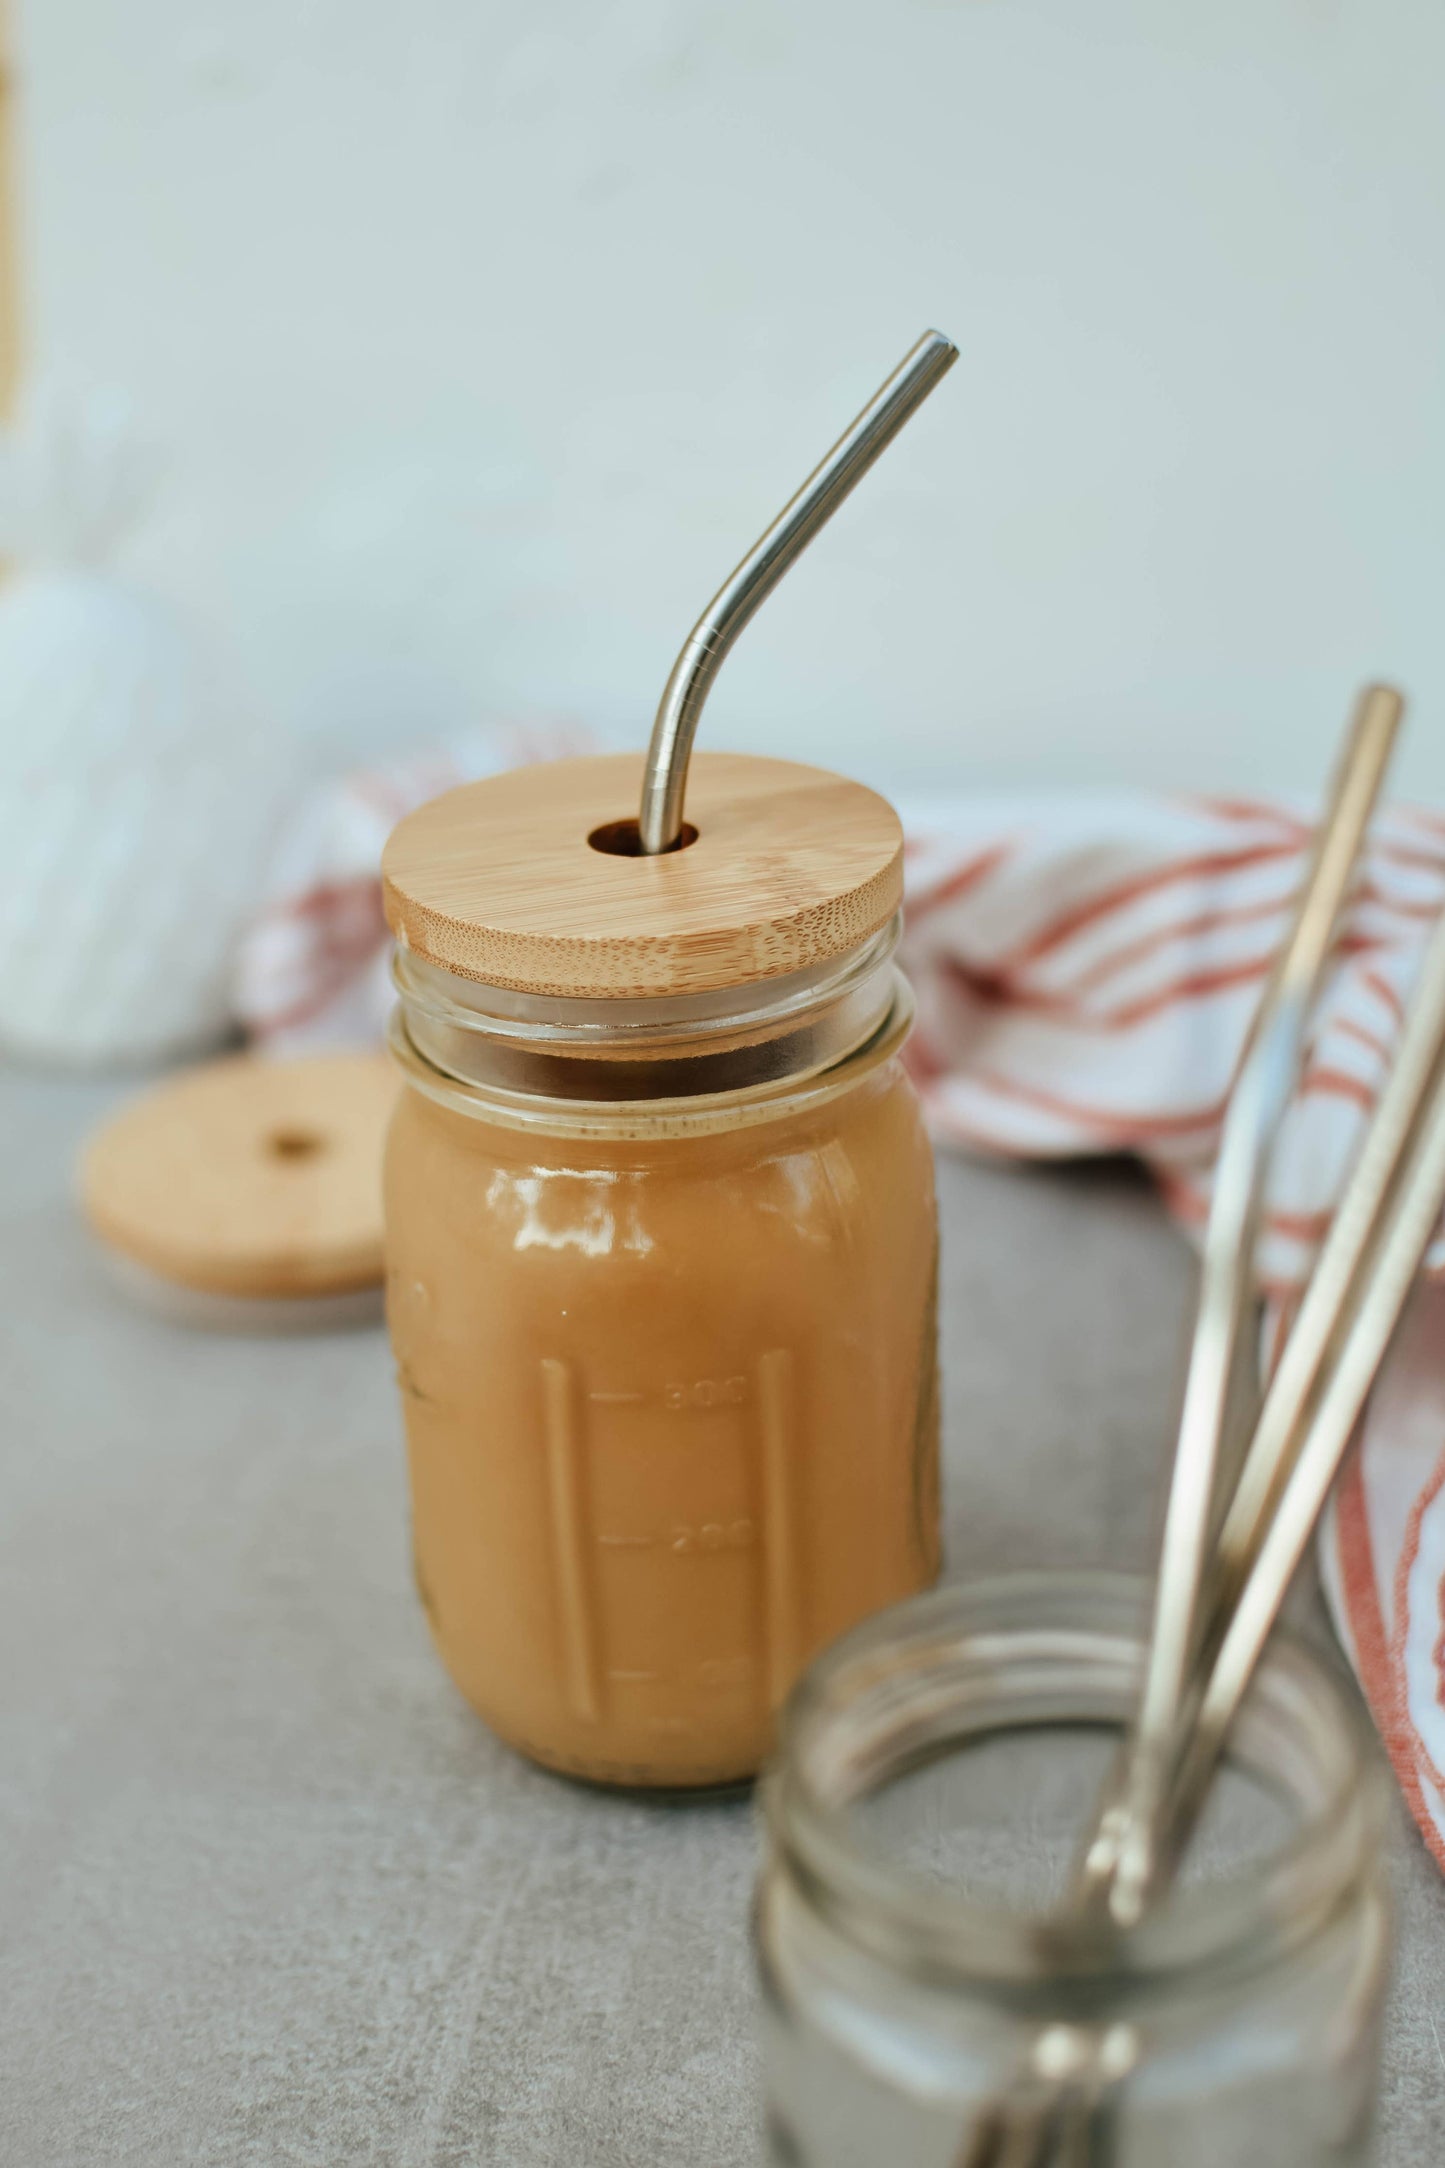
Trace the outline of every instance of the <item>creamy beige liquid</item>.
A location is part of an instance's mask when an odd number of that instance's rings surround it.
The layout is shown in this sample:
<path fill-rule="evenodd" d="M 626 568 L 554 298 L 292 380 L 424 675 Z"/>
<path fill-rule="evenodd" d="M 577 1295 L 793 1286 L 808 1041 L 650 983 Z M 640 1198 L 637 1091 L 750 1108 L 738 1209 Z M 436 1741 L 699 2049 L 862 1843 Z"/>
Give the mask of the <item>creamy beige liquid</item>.
<path fill-rule="evenodd" d="M 809 1656 L 860 1617 L 931 1582 L 938 1568 L 935 1227 L 931 1157 L 910 1085 L 891 1061 L 842 1094 L 749 1127 L 576 1137 L 509 1128 L 405 1090 L 392 1128 L 386 1172 L 390 1322 L 406 1412 L 418 1583 L 439 1651 L 460 1689 L 501 1736 L 540 1761 L 589 1778 L 646 1786 L 717 1783 L 752 1774 L 771 1745 L 774 1711 Z"/>

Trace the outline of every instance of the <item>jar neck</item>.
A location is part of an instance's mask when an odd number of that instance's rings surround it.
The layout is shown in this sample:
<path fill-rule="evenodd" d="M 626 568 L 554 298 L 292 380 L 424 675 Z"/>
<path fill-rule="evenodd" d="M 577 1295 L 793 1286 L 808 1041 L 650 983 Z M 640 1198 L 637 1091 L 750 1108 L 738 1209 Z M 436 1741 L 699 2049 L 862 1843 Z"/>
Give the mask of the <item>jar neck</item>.
<path fill-rule="evenodd" d="M 1029 1576 L 937 1592 L 883 1615 L 836 1644 L 804 1679 L 787 1708 L 777 1762 L 763 1794 L 773 1860 L 809 1913 L 843 1942 L 900 1972 L 968 1991 L 1044 2000 L 1062 1984 L 1096 2008 L 1129 1996 L 1195 1992 L 1226 1975 L 1280 1963 L 1337 1919 L 1376 1869 L 1382 1802 L 1377 1760 L 1359 1715 L 1334 1676 L 1301 1645 L 1282 1640 L 1264 1664 L 1231 1742 L 1231 1765 L 1286 1808 L 1293 1834 L 1262 1858 L 1199 1887 L 1181 1889 L 1126 1936 L 981 1901 L 902 1863 L 869 1839 L 856 1808 L 902 1777 L 1003 1733 L 1103 1725 L 1122 1734 L 1142 1679 L 1143 1585 L 1110 1576 Z"/>
<path fill-rule="evenodd" d="M 418 1058 L 442 1076 L 487 1090 L 560 1101 L 603 1103 L 693 1099 L 797 1083 L 835 1068 L 887 1029 L 900 1004 L 900 980 L 892 959 L 900 931 L 897 917 L 860 947 L 808 970 L 705 993 L 641 999 L 567 999 L 467 981 L 399 947 L 393 965 L 405 1039 Z"/>

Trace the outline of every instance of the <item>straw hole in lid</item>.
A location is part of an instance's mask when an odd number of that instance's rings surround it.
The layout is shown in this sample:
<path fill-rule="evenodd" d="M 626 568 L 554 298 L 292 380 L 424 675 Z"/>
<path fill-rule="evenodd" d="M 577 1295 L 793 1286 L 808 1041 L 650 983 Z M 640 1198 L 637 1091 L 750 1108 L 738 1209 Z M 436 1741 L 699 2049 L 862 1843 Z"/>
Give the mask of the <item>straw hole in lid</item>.
<path fill-rule="evenodd" d="M 290 1163 L 312 1159 L 325 1149 L 325 1138 L 316 1131 L 297 1128 L 286 1128 L 273 1131 L 266 1137 L 266 1149 L 269 1156 Z"/>
<path fill-rule="evenodd" d="M 604 823 L 591 831 L 587 839 L 591 848 L 601 853 L 625 857 L 639 857 L 644 855 L 638 818 L 633 816 Z M 691 822 L 684 821 L 677 839 L 666 847 L 666 852 L 654 855 L 665 855 L 686 848 L 697 840 L 699 831 Z"/>

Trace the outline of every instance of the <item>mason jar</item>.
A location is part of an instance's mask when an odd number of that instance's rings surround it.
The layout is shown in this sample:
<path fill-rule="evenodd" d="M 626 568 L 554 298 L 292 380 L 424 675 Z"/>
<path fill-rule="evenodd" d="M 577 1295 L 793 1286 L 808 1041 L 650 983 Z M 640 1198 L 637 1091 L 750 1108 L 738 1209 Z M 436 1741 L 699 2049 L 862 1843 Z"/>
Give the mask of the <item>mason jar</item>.
<path fill-rule="evenodd" d="M 871 792 L 790 764 L 698 755 L 691 787 L 695 842 L 663 861 L 628 857 L 590 839 L 601 817 L 637 790 L 602 759 L 468 787 L 404 823 L 388 852 L 388 902 L 400 939 L 392 1045 L 407 1083 L 393 1120 L 385 1172 L 389 1319 L 405 1411 L 417 1583 L 439 1654 L 465 1696 L 504 1739 L 546 1765 L 600 1782 L 664 1787 L 726 1784 L 754 1774 L 773 1742 L 776 1711 L 811 1655 L 858 1619 L 930 1583 L 938 1568 L 935 1215 L 931 1153 L 901 1056 L 913 1005 L 894 963 L 899 884 L 874 877 L 897 856 L 896 817 Z M 872 883 L 866 915 L 813 908 L 805 857 L 820 854 L 829 895 L 843 881 L 829 826 L 841 796 L 876 837 L 847 878 Z M 810 915 L 800 938 L 736 939 L 772 886 Z M 542 822 L 527 875 L 506 892 L 495 868 L 528 818 Z M 456 835 L 464 836 L 468 887 L 463 935 L 438 935 L 434 895 L 443 890 L 457 927 Z M 778 829 L 780 800 L 787 820 L 764 873 L 737 886 L 750 843 Z M 552 924 L 550 883 L 564 874 L 586 890 Z M 617 958 L 641 922 L 660 951 Z"/>
<path fill-rule="evenodd" d="M 1351 1687 L 1335 1666 L 1283 1636 L 1264 1662 L 1174 1893 L 1133 1932 L 1106 1943 L 1095 1930 L 1068 1927 L 1062 1902 L 1079 1841 L 1140 1686 L 1146 1603 L 1138 1585 L 1104 1577 L 1024 1576 L 928 1595 L 858 1629 L 815 1664 L 791 1700 L 763 1797 L 768 1850 L 756 1911 L 764 1992 L 768 2147 L 773 2168 L 957 2168 L 1036 2159 L 1041 2133 L 1062 2146 L 1042 2159 L 1136 2168 L 1350 2168 L 1368 2159 L 1390 1931 L 1379 1847 L 1384 1799 L 1377 1752 Z"/>

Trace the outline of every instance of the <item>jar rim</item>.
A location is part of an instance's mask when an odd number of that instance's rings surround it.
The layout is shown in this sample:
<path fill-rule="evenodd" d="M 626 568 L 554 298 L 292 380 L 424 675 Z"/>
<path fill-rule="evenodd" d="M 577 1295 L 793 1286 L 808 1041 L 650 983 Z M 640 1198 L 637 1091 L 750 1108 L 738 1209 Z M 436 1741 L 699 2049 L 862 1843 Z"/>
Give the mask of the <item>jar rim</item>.
<path fill-rule="evenodd" d="M 912 1029 L 915 1003 L 906 978 L 890 965 L 889 1006 L 870 1036 L 824 1068 L 709 1092 L 651 1098 L 565 1098 L 462 1079 L 435 1064 L 413 1041 L 402 1007 L 393 1011 L 388 1030 L 389 1048 L 411 1087 L 451 1111 L 507 1128 L 607 1140 L 689 1134 L 759 1125 L 820 1108 L 848 1091 L 899 1055 Z"/>
<path fill-rule="evenodd" d="M 422 1061 L 447 1078 L 518 1103 L 572 1101 L 604 1106 L 617 1102 L 706 1101 L 739 1090 L 760 1091 L 829 1072 L 876 1037 L 899 1006 L 899 974 L 892 960 L 901 927 L 897 916 L 852 950 L 791 974 L 685 995 L 558 999 L 460 979 L 398 947 L 392 963 L 407 1040 Z"/>
<path fill-rule="evenodd" d="M 1181 1889 L 1125 1933 L 980 1899 L 901 1866 L 862 1833 L 846 1809 L 909 1770 L 980 1734 L 1090 1721 L 1122 1730 L 1141 1672 L 1149 1584 L 1129 1574 L 1016 1574 L 945 1587 L 881 1613 L 829 1648 L 798 1684 L 784 1711 L 777 1755 L 762 1787 L 763 1814 L 775 1851 L 836 1930 L 902 1970 L 980 1983 L 1038 1984 L 1063 1973 L 1104 1993 L 1122 1983 L 1165 1991 L 1206 1969 L 1270 1963 L 1331 1920 L 1376 1857 L 1385 1797 L 1374 1738 L 1342 1674 L 1292 1633 L 1277 1635 L 1258 1674 L 1238 1732 L 1284 1729 L 1312 1755 L 1315 1797 L 1291 1800 L 1300 1819 L 1282 1845 L 1202 1886 Z M 1095 1704 L 1111 1680 L 1118 1706 L 1007 1718 L 1009 1702 L 1093 1666 Z M 1000 1713 L 983 1722 L 990 1694 Z"/>

